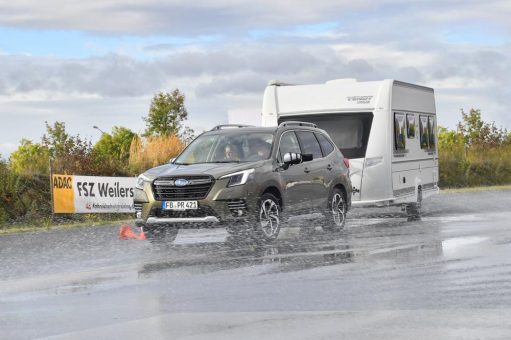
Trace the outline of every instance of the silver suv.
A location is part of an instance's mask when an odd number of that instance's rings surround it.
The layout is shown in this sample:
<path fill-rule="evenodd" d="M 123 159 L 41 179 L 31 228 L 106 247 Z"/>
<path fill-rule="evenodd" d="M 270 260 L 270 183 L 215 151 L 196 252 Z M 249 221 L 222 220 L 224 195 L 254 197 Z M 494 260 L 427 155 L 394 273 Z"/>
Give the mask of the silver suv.
<path fill-rule="evenodd" d="M 179 228 L 186 227 L 219 225 L 227 228 L 230 234 L 239 236 L 249 234 L 270 242 L 277 237 L 282 223 L 287 217 L 315 212 L 323 213 L 322 225 L 325 230 L 339 230 L 344 227 L 347 212 L 351 205 L 352 188 L 347 163 L 326 132 L 317 128 L 315 124 L 299 122 L 285 122 L 274 128 L 237 125 L 220 125 L 200 135 L 177 157 L 168 164 L 150 169 L 138 177 L 134 197 L 136 212 L 136 224 L 143 228 L 147 238 L 153 241 L 171 241 L 175 239 Z"/>

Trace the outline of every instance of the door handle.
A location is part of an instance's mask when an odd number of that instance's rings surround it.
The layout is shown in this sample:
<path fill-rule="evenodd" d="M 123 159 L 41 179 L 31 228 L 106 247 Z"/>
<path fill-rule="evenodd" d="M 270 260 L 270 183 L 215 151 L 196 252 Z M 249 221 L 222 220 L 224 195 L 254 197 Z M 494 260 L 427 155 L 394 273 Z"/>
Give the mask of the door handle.
<path fill-rule="evenodd" d="M 305 168 L 304 171 L 305 173 L 309 173 L 310 172 L 309 168 Z"/>
<path fill-rule="evenodd" d="M 329 163 L 327 166 L 327 170 L 331 171 L 333 168 Z"/>

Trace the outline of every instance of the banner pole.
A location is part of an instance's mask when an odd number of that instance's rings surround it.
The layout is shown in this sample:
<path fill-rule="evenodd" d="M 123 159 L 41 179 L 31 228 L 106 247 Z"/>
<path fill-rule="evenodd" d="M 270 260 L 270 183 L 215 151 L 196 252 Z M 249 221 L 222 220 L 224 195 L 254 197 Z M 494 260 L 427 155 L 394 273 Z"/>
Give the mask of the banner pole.
<path fill-rule="evenodd" d="M 54 218 L 54 203 L 53 184 L 53 177 L 52 160 L 50 155 L 49 160 L 49 165 L 50 181 L 50 185 L 51 203 L 51 221 L 53 224 Z"/>

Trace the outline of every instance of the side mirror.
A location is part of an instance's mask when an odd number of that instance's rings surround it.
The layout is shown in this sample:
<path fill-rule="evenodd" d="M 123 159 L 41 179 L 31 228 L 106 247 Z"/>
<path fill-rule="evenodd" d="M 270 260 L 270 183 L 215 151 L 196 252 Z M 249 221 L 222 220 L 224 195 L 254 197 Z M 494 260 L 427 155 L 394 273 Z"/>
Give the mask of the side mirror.
<path fill-rule="evenodd" d="M 302 162 L 302 155 L 298 153 L 293 153 L 289 152 L 289 153 L 284 154 L 283 159 L 283 163 L 287 165 L 298 164 Z"/>
<path fill-rule="evenodd" d="M 176 159 L 177 158 L 171 158 L 168 163 L 173 164 Z"/>

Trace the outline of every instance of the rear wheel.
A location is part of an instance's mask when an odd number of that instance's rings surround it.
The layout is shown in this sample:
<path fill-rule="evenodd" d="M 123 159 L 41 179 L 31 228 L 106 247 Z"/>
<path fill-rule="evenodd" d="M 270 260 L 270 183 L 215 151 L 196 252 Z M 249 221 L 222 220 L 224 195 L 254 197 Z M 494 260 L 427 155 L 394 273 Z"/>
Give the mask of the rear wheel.
<path fill-rule="evenodd" d="M 347 207 L 347 203 L 345 195 L 343 191 L 338 188 L 334 188 L 330 196 L 328 205 L 328 209 L 326 213 L 326 221 L 322 228 L 328 231 L 339 231 L 343 229 L 345 225 L 346 221 Z"/>
<path fill-rule="evenodd" d="M 156 226 L 145 226 L 143 229 L 146 237 L 151 243 L 156 244 L 169 244 L 173 242 L 176 238 L 179 230 L 178 228 L 172 225 L 160 225 Z"/>
<path fill-rule="evenodd" d="M 278 200 L 273 194 L 269 193 L 264 193 L 261 197 L 259 201 L 257 213 L 257 221 L 255 227 L 255 232 L 257 237 L 262 239 L 266 241 L 272 241 L 276 239 L 280 231 L 281 220 L 280 215 L 280 205 Z"/>

